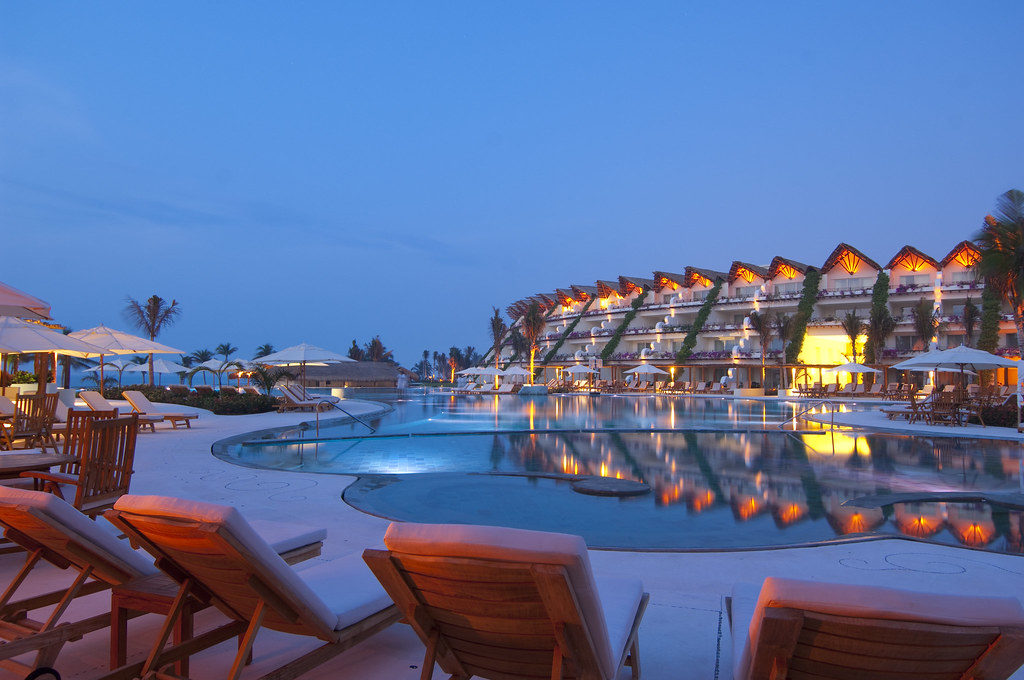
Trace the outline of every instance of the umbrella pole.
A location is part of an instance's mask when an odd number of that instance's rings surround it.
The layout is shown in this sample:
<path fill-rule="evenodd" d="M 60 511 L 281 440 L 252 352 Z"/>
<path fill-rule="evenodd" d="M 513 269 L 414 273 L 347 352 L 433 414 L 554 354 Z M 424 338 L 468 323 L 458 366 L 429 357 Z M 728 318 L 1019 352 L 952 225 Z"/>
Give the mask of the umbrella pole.
<path fill-rule="evenodd" d="M 104 355 L 100 354 L 100 374 L 99 393 L 103 396 L 104 376 Z"/>

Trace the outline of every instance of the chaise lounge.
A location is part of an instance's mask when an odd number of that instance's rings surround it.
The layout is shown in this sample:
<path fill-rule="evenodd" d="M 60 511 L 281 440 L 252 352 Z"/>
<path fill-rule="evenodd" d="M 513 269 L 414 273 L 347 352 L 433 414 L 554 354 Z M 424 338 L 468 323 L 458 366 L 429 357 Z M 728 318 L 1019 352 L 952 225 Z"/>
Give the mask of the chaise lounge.
<path fill-rule="evenodd" d="M 385 535 L 386 550 L 365 550 L 363 557 L 427 648 L 420 680 L 430 680 L 436 662 L 454 678 L 579 678 L 612 680 L 623 666 L 630 666 L 634 680 L 640 677 L 637 634 L 649 597 L 639 579 L 596 576 L 591 569 L 585 542 L 578 536 L 485 526 L 391 523 Z"/>
<path fill-rule="evenodd" d="M 184 425 L 187 429 L 191 429 L 190 421 L 199 418 L 197 413 L 174 412 L 164 412 L 157 408 L 141 391 L 133 390 L 126 390 L 122 394 L 132 407 L 135 412 L 142 416 L 160 416 L 164 422 L 170 422 L 174 429 L 178 429 L 179 425 Z"/>

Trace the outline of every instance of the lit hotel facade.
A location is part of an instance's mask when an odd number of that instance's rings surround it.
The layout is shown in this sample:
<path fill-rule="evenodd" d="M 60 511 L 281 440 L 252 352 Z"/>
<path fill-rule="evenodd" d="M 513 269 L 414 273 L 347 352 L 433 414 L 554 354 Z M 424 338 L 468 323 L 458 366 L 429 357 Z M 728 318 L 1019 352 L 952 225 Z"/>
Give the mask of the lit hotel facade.
<path fill-rule="evenodd" d="M 907 245 L 882 265 L 851 245 L 840 243 L 822 265 L 810 265 L 777 255 L 765 266 L 735 260 L 727 269 L 714 270 L 690 265 L 679 271 L 654 271 L 650 277 L 621 276 L 584 285 L 572 285 L 515 302 L 506 309 L 517 327 L 530 304 L 537 302 L 546 316 L 546 327 L 537 344 L 536 363 L 547 371 L 582 362 L 599 369 L 603 379 L 621 379 L 623 370 L 645 361 L 670 371 L 680 379 L 717 380 L 726 375 L 739 384 L 760 380 L 761 344 L 748 319 L 752 311 L 796 317 L 801 300 L 814 301 L 796 363 L 816 367 L 846 363 L 852 356 L 850 341 L 840 322 L 852 310 L 867 322 L 872 305 L 874 285 L 882 270 L 890 277 L 886 304 L 897 325 L 876 358 L 875 366 L 888 366 L 930 347 L 948 348 L 964 342 L 963 309 L 969 298 L 981 309 L 983 286 L 972 269 L 979 253 L 969 241 L 962 241 L 939 260 Z M 926 346 L 915 333 L 910 310 L 926 298 L 943 321 L 938 332 Z M 1019 358 L 1016 330 L 1008 308 L 1000 312 L 997 353 Z M 501 362 L 525 364 L 530 357 L 507 342 L 502 349 Z M 771 368 L 783 363 L 784 347 L 777 337 L 772 340 L 765 363 Z M 690 335 L 691 352 L 681 362 L 677 355 Z M 863 360 L 862 337 L 858 345 L 858 358 Z M 799 372 L 786 368 L 789 379 Z M 973 332 L 977 339 L 980 325 Z"/>

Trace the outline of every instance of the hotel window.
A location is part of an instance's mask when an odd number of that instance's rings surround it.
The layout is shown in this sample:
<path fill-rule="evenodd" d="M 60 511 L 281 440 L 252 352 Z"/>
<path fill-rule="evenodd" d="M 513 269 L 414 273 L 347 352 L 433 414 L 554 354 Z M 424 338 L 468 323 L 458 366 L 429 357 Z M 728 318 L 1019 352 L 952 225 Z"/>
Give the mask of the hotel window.
<path fill-rule="evenodd" d="M 713 351 L 719 352 L 726 351 L 726 342 L 722 340 L 715 340 L 713 345 L 714 349 Z M 730 347 L 731 350 L 731 344 Z"/>
<path fill-rule="evenodd" d="M 857 290 L 872 287 L 873 283 L 872 279 L 868 277 L 854 277 L 835 280 L 833 288 L 835 290 Z"/>
<path fill-rule="evenodd" d="M 947 335 L 946 339 L 947 341 L 947 348 L 951 348 L 950 349 L 958 347 L 964 343 L 965 337 L 964 335 Z"/>
<path fill-rule="evenodd" d="M 790 281 L 788 282 L 774 284 L 774 290 L 776 294 L 783 295 L 794 294 L 802 292 L 803 283 L 799 281 Z"/>
<path fill-rule="evenodd" d="M 706 299 L 710 291 L 708 290 L 694 290 L 692 294 L 692 301 L 702 301 Z"/>
<path fill-rule="evenodd" d="M 905 286 L 931 286 L 931 276 L 927 274 L 918 274 L 916 275 L 905 275 L 900 277 L 899 284 Z"/>
<path fill-rule="evenodd" d="M 755 292 L 758 288 L 757 286 L 739 286 L 734 291 L 734 297 L 743 298 L 749 298 L 754 296 Z"/>
<path fill-rule="evenodd" d="M 1018 339 L 1017 335 L 1014 331 L 1013 333 L 1004 334 L 1004 346 L 1010 348 L 1014 348 L 1018 347 Z"/>
<path fill-rule="evenodd" d="M 914 337 L 909 335 L 898 335 L 894 337 L 896 341 L 895 346 L 898 351 L 909 351 L 913 349 L 914 341 Z"/>
<path fill-rule="evenodd" d="M 978 281 L 977 275 L 972 270 L 952 271 L 948 276 L 944 277 L 944 282 L 951 284 L 965 284 L 974 283 Z"/>
<path fill-rule="evenodd" d="M 743 313 L 733 314 L 733 323 L 737 325 L 742 325 L 747 315 Z"/>

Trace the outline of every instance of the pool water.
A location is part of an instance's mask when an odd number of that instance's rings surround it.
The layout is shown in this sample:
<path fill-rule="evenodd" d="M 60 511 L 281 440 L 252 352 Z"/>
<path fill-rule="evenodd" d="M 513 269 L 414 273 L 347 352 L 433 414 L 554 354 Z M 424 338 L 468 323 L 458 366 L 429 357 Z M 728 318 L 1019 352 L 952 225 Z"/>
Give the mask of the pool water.
<path fill-rule="evenodd" d="M 1024 513 L 988 503 L 901 502 L 877 509 L 841 505 L 846 500 L 879 494 L 960 491 L 1021 492 L 1021 445 L 1015 442 L 824 431 L 805 422 L 781 424 L 803 408 L 801 403 L 697 397 L 641 396 L 552 396 L 541 398 L 458 396 L 430 391 L 400 396 L 394 393 L 360 394 L 356 397 L 387 401 L 395 410 L 370 424 L 379 429 L 372 438 L 359 423 L 321 429 L 318 440 L 310 441 L 310 431 L 294 430 L 225 448 L 218 455 L 237 464 L 263 468 L 361 476 L 345 493 L 345 500 L 364 511 L 398 520 L 492 524 L 581 534 L 592 547 L 714 549 L 794 545 L 869 535 L 895 535 L 1004 552 L 1021 553 Z M 574 493 L 569 482 L 585 474 L 641 481 L 652 487 L 650 495 L 628 498 L 601 498 Z"/>

